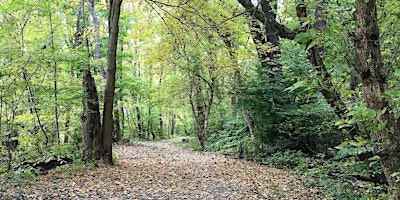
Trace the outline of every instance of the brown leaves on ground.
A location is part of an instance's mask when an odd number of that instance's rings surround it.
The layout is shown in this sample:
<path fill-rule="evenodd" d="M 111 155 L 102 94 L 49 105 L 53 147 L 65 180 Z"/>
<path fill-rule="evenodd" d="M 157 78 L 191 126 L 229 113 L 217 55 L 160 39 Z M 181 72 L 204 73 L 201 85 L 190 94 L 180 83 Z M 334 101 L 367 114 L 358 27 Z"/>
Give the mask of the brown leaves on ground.
<path fill-rule="evenodd" d="M 120 159 L 114 167 L 104 167 L 88 169 L 66 173 L 50 173 L 37 182 L 27 183 L 23 185 L 10 184 L 3 187 L 3 198 L 8 199 L 18 198 L 23 199 L 321 199 L 321 195 L 318 190 L 304 187 L 303 177 L 290 175 L 287 171 L 270 167 L 262 166 L 256 163 L 227 157 L 216 153 L 190 151 L 170 144 L 174 140 L 165 140 L 154 142 L 143 142 L 128 146 L 116 146 L 114 150 Z"/>

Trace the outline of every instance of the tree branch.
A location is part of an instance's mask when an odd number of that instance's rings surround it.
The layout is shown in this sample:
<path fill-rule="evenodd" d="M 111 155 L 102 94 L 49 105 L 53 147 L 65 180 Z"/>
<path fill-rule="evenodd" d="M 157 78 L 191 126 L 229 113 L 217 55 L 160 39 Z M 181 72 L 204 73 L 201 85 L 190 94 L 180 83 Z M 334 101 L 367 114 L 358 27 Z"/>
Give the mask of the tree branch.
<path fill-rule="evenodd" d="M 251 0 L 238 0 L 239 3 L 245 8 L 247 12 L 267 26 L 271 29 L 271 31 L 276 33 L 279 37 L 293 40 L 298 32 L 299 31 L 295 31 L 291 30 L 285 26 L 277 22 L 275 19 L 268 16 L 263 12 L 259 10 L 252 4 Z"/>

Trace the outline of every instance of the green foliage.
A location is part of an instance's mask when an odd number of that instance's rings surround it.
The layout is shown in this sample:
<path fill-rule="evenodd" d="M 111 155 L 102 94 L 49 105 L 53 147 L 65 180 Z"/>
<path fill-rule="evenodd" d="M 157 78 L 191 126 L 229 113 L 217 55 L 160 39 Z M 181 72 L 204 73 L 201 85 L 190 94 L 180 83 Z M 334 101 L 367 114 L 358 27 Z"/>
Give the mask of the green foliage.
<path fill-rule="evenodd" d="M 370 159 L 362 160 L 359 159 L 359 154 L 365 152 L 365 150 L 357 150 L 357 147 L 348 146 L 346 147 L 342 147 L 335 157 L 329 159 L 325 157 L 325 154 L 319 154 L 314 157 L 310 157 L 298 151 L 287 150 L 285 151 L 279 151 L 266 158 L 262 159 L 262 163 L 279 167 L 294 169 L 296 174 L 300 173 L 305 175 L 307 181 L 306 186 L 322 190 L 327 197 L 337 199 L 384 199 L 386 192 L 386 187 L 382 185 L 359 181 L 354 177 L 361 176 L 370 177 L 382 173 L 380 166 Z"/>
<path fill-rule="evenodd" d="M 309 154 L 326 153 L 328 148 L 333 147 L 341 143 L 344 137 L 334 125 L 336 118 L 330 107 L 316 90 L 307 80 L 313 76 L 308 73 L 309 69 L 300 63 L 291 63 L 287 62 L 286 64 L 294 65 L 290 68 L 284 68 L 284 72 L 287 76 L 282 78 L 279 86 L 269 82 L 269 71 L 261 66 L 256 67 L 257 77 L 244 86 L 239 104 L 242 109 L 247 110 L 251 113 L 251 119 L 256 130 L 254 134 L 257 141 L 262 144 L 283 147 L 282 149 L 286 148 L 299 150 Z"/>
<path fill-rule="evenodd" d="M 316 36 L 317 34 L 315 29 L 310 29 L 306 32 L 302 32 L 296 35 L 296 36 L 294 40 L 300 43 L 306 43 L 311 41 L 316 38 Z"/>
<path fill-rule="evenodd" d="M 299 151 L 295 151 L 287 150 L 285 151 L 277 151 L 279 152 L 273 154 L 268 157 L 262 159 L 261 161 L 263 164 L 272 165 L 283 168 L 287 168 L 285 167 L 292 168 L 297 167 L 307 162 L 307 158 L 305 154 Z"/>
<path fill-rule="evenodd" d="M 195 137 L 184 137 L 178 141 L 173 143 L 175 145 L 182 146 L 182 147 L 191 149 L 195 151 L 201 151 L 201 146 L 199 140 Z"/>
<path fill-rule="evenodd" d="M 260 141 L 265 143 L 272 142 L 279 138 L 280 134 L 279 125 L 282 119 L 283 119 L 282 112 L 285 106 L 290 106 L 289 96 L 283 95 L 282 88 L 271 85 L 268 81 L 267 74 L 268 76 L 268 71 L 259 67 L 258 77 L 254 79 L 248 84 L 244 88 L 242 92 L 243 96 L 240 100 L 239 104 L 242 109 L 251 111 L 251 119 L 254 124 L 256 131 L 255 135 Z"/>
<path fill-rule="evenodd" d="M 252 140 L 250 135 L 247 130 L 247 126 L 244 120 L 239 118 L 227 121 L 222 125 L 222 129 L 217 132 L 213 133 L 209 138 L 208 143 L 207 150 L 212 151 L 219 151 L 225 153 L 238 153 L 243 154 L 251 153 L 251 146 Z"/>
<path fill-rule="evenodd" d="M 238 153 L 244 157 L 283 167 L 296 167 L 316 179 L 315 184 L 328 191 L 335 198 L 357 198 L 368 194 L 364 191 L 352 194 L 353 188 L 343 183 L 354 174 L 367 175 L 379 173 L 379 156 L 363 160 L 358 157 L 373 151 L 367 133 L 382 130 L 387 123 L 380 119 L 384 112 L 394 112 L 398 118 L 400 98 L 399 87 L 400 74 L 398 46 L 400 36 L 398 29 L 400 3 L 396 1 L 381 1 L 378 9 L 381 34 L 381 44 L 385 68 L 395 70 L 389 77 L 389 90 L 384 95 L 389 98 L 394 109 L 377 112 L 362 105 L 360 89 L 349 90 L 349 80 L 353 77 L 358 86 L 360 80 L 353 68 L 355 61 L 353 42 L 349 35 L 356 26 L 352 17 L 354 0 L 331 1 L 327 7 L 328 21 L 326 33 L 319 35 L 313 27 L 297 35 L 294 41 L 280 39 L 282 73 L 277 84 L 270 80 L 271 72 L 268 65 L 260 65 L 251 37 L 246 17 L 240 14 L 244 10 L 238 7 L 238 2 L 230 0 L 214 1 L 189 1 L 184 4 L 176 0 L 169 0 L 168 4 L 180 6 L 170 7 L 151 3 L 128 3 L 122 8 L 118 60 L 115 101 L 118 109 L 122 109 L 121 119 L 126 125 L 122 128 L 126 138 L 135 141 L 151 138 L 151 133 L 156 133 L 158 138 L 166 138 L 174 121 L 177 135 L 193 136 L 195 129 L 195 122 L 188 98 L 191 85 L 202 86 L 195 103 L 200 104 L 213 97 L 213 105 L 209 116 L 207 135 L 208 139 L 207 150 L 228 153 Z M 5 145 L 1 146 L 0 172 L 8 176 L 31 179 L 36 173 L 32 168 L 19 166 L 24 162 L 34 163 L 67 157 L 79 162 L 80 158 L 81 133 L 80 118 L 82 107 L 81 75 L 84 70 L 89 67 L 95 76 L 101 101 L 105 82 L 96 69 L 99 62 L 94 59 L 92 22 L 86 9 L 78 28 L 76 16 L 80 8 L 80 1 L 49 1 L 3 0 L 0 7 L 0 48 L 0 140 L 4 142 L 8 135 L 17 133 L 11 140 L 18 140 L 18 147 L 10 152 Z M 350 110 L 346 119 L 338 119 L 317 89 L 324 86 L 317 72 L 307 60 L 306 50 L 317 44 L 326 47 L 325 64 L 334 85 L 331 89 L 338 93 Z M 296 5 L 306 3 L 310 14 L 319 1 L 306 1 L 290 0 L 277 10 L 279 20 L 293 30 L 312 24 L 315 19 L 312 13 L 308 18 L 297 19 L 295 11 Z M 107 38 L 108 7 L 104 2 L 96 2 L 96 10 L 100 24 L 101 61 L 105 61 Z M 344 140 L 345 136 L 337 129 L 359 124 L 361 134 L 353 140 Z M 200 147 L 196 138 L 190 138 L 188 142 L 179 143 L 199 151 Z M 81 35 L 81 45 L 73 46 L 75 35 Z M 215 80 L 215 90 L 212 97 L 209 82 Z M 240 72 L 241 84 L 231 77 Z M 239 102 L 234 106 L 231 97 L 238 97 Z M 56 132 L 56 116 L 59 124 L 59 138 Z M 239 91 L 232 91 L 233 86 L 239 87 Z M 306 157 L 317 154 L 320 158 Z M 64 137 L 69 139 L 67 143 L 63 143 Z M 56 92 L 54 82 L 59 84 Z M 50 27 L 50 13 L 53 20 Z M 379 190 L 372 187 L 372 193 Z M 164 127 L 159 127 L 161 119 Z M 8 162 L 13 170 L 8 170 Z M 337 145 L 337 151 L 331 148 Z"/>

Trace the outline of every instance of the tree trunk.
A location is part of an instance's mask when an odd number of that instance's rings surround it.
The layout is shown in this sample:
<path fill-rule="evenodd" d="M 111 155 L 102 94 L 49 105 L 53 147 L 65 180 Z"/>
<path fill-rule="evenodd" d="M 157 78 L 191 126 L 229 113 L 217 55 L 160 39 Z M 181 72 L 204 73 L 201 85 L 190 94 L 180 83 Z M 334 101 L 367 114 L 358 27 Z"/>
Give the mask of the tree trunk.
<path fill-rule="evenodd" d="M 99 159 L 100 150 L 100 146 L 102 143 L 100 113 L 98 95 L 94 79 L 91 75 L 90 71 L 88 69 L 84 71 L 83 82 L 83 103 L 84 111 L 81 117 L 82 127 L 82 135 L 83 151 L 82 160 L 86 163 Z"/>
<path fill-rule="evenodd" d="M 43 125 L 39 114 L 39 110 L 37 107 L 35 100 L 34 100 L 35 98 L 30 85 L 30 79 L 28 73 L 26 69 L 23 69 L 23 78 L 26 84 L 26 87 L 28 91 L 28 103 L 29 101 L 32 105 L 32 107 L 30 109 L 31 114 L 33 114 L 34 113 L 40 129 L 43 133 L 45 137 L 45 145 L 47 145 L 49 141 L 49 137 L 46 132 Z"/>
<path fill-rule="evenodd" d="M 197 75 L 190 88 L 189 98 L 192 110 L 193 115 L 195 120 L 195 130 L 203 152 L 205 149 L 205 145 L 207 138 L 209 115 L 213 101 L 214 96 L 215 84 L 215 77 L 211 78 L 211 82 L 209 82 Z M 207 91 L 202 91 L 204 90 L 202 82 L 205 81 L 209 88 L 209 93 L 207 96 Z M 214 67 L 210 67 L 210 75 L 213 68 Z"/>
<path fill-rule="evenodd" d="M 136 112 L 137 124 L 137 131 L 139 139 L 143 139 L 143 124 L 141 116 L 141 110 L 139 106 L 139 105 L 138 105 L 134 108 L 136 108 Z M 139 101 L 138 101 L 138 104 L 141 102 Z"/>
<path fill-rule="evenodd" d="M 121 119 L 119 109 L 114 109 L 114 126 L 113 131 L 115 135 L 114 137 L 116 142 L 120 142 L 122 138 L 121 130 L 120 119 Z"/>
<path fill-rule="evenodd" d="M 219 34 L 223 41 L 228 51 L 230 59 L 231 59 L 232 63 L 232 67 L 234 71 L 231 81 L 232 81 L 231 92 L 231 100 L 232 114 L 235 118 L 237 116 L 237 112 L 236 105 L 238 103 L 239 99 L 239 89 L 242 85 L 240 69 L 239 70 L 239 65 L 237 57 L 237 53 L 233 43 L 231 40 L 231 34 L 229 33 L 222 33 L 219 30 Z"/>
<path fill-rule="evenodd" d="M 375 152 L 380 158 L 381 165 L 390 187 L 393 199 L 400 199 L 399 185 L 398 177 L 392 177 L 393 173 L 400 171 L 400 152 L 399 121 L 395 118 L 393 110 L 389 103 L 389 99 L 383 96 L 387 89 L 388 80 L 387 79 L 389 69 L 383 64 L 380 47 L 380 35 L 377 20 L 377 13 L 376 0 L 356 0 L 355 6 L 356 10 L 353 15 L 355 19 L 357 28 L 353 34 L 354 44 L 355 42 L 356 68 L 362 79 L 362 86 L 365 102 L 367 107 L 374 110 L 378 113 L 384 111 L 383 116 L 375 121 L 377 125 L 387 122 L 386 126 L 376 131 L 371 131 L 370 135 L 374 143 L 374 148 Z"/>
<path fill-rule="evenodd" d="M 65 127 L 66 133 L 64 135 L 64 142 L 62 143 L 68 143 L 69 141 L 69 136 L 71 132 L 69 129 L 70 129 L 70 119 L 71 113 L 70 115 L 71 109 L 71 105 L 68 104 L 66 108 L 66 112 Z"/>
<path fill-rule="evenodd" d="M 91 14 L 93 22 L 94 30 L 95 33 L 94 36 L 96 59 L 98 62 L 98 69 L 103 78 L 105 79 L 107 78 L 107 74 L 105 72 L 102 61 L 101 60 L 101 55 L 100 38 L 99 33 L 100 35 L 99 28 L 99 22 L 95 12 L 94 2 L 91 1 L 93 0 L 86 0 L 90 14 Z"/>
<path fill-rule="evenodd" d="M 111 8 L 110 7 L 109 37 L 109 41 L 107 57 L 107 76 L 106 85 L 104 93 L 104 99 L 103 122 L 103 133 L 102 131 L 103 140 L 101 156 L 101 160 L 103 164 L 108 165 L 113 165 L 112 156 L 112 146 L 113 112 L 113 108 L 115 88 L 116 64 L 116 57 L 117 45 L 119 29 L 119 22 L 120 12 L 122 0 L 114 0 L 110 2 Z"/>
<path fill-rule="evenodd" d="M 246 10 L 248 14 L 249 14 L 256 19 L 257 19 L 261 22 L 279 37 L 288 39 L 293 40 L 296 36 L 298 32 L 299 31 L 293 31 L 291 30 L 287 27 L 277 22 L 275 18 L 273 18 L 270 16 L 265 14 L 264 12 L 259 10 L 258 8 L 254 6 L 251 0 L 238 0 L 238 1 Z M 269 3 L 269 0 L 265 2 Z"/>
<path fill-rule="evenodd" d="M 120 102 L 120 108 L 121 122 L 120 121 L 121 125 L 121 138 L 123 138 L 125 126 L 125 115 L 126 117 L 125 112 L 126 112 L 123 106 L 122 99 L 121 97 Z"/>
<path fill-rule="evenodd" d="M 320 45 L 315 45 L 307 50 L 307 58 L 313 66 L 316 71 L 318 76 L 322 80 L 318 82 L 319 84 L 318 91 L 322 94 L 327 102 L 334 110 L 335 114 L 339 117 L 343 119 L 347 118 L 348 110 L 340 95 L 339 91 L 336 90 L 331 75 L 327 69 L 324 62 L 325 58 L 326 50 L 324 46 Z M 324 34 L 326 30 L 327 22 L 326 23 L 328 0 L 321 0 L 317 5 L 315 9 L 315 16 L 316 20 L 312 27 L 317 31 L 318 36 Z M 299 19 L 307 16 L 306 4 L 299 4 L 296 6 L 297 16 Z M 357 135 L 358 129 L 357 125 L 349 126 L 343 128 L 349 134 L 350 138 L 354 138 Z M 303 29 L 310 29 L 308 26 Z"/>
<path fill-rule="evenodd" d="M 260 25 L 257 20 L 252 17 L 249 17 L 249 22 L 252 36 L 254 42 L 256 46 L 257 53 L 262 67 L 270 70 L 269 76 L 270 80 L 269 81 L 274 84 L 278 83 L 278 78 L 282 72 L 282 68 L 279 63 L 280 53 L 279 44 L 279 40 L 277 36 L 267 27 L 265 27 L 265 31 L 268 38 L 265 38 Z"/>
<path fill-rule="evenodd" d="M 163 127 L 164 125 L 162 124 L 164 124 L 161 111 L 160 109 L 159 120 L 159 137 L 162 138 L 164 137 L 163 132 L 164 132 Z"/>
<path fill-rule="evenodd" d="M 150 134 L 152 138 L 152 140 L 154 140 L 156 139 L 155 131 L 154 133 L 153 129 L 152 113 L 152 108 L 150 105 L 148 108 L 148 113 L 147 128 L 148 137 L 146 138 L 150 138 Z"/>
<path fill-rule="evenodd" d="M 59 111 L 58 88 L 57 81 L 58 77 L 57 70 L 57 62 L 53 60 L 53 65 L 54 65 L 53 69 L 54 69 L 53 75 L 54 91 L 54 98 L 55 104 L 54 108 L 55 122 L 55 134 L 57 138 L 57 143 L 60 144 L 60 137 L 59 118 Z M 49 12 L 50 32 L 50 40 L 51 54 L 54 60 L 55 55 L 54 40 L 54 31 L 52 17 L 52 11 L 50 1 L 49 4 Z M 51 62 L 49 61 L 48 60 L 49 68 L 51 68 Z"/>
<path fill-rule="evenodd" d="M 170 125 L 169 134 L 172 136 L 174 136 L 175 132 L 175 122 L 176 124 L 175 117 L 176 117 L 175 114 L 171 114 Z"/>
<path fill-rule="evenodd" d="M 162 110 L 163 109 L 159 108 L 159 138 L 163 138 L 164 137 L 163 134 L 164 130 L 163 129 L 164 123 L 163 121 Z M 163 71 L 161 67 L 159 81 L 159 85 L 161 85 L 162 81 L 162 79 Z M 161 95 L 160 93 L 159 95 Z"/>
<path fill-rule="evenodd" d="M 277 83 L 282 73 L 282 67 L 280 63 L 279 64 L 279 60 L 281 56 L 281 52 L 279 46 L 279 38 L 276 34 L 268 25 L 269 24 L 264 24 L 265 28 L 264 33 L 265 31 L 265 40 L 263 41 L 265 45 L 269 44 L 270 46 L 270 51 L 265 52 L 261 52 L 264 54 L 265 60 L 263 60 L 264 63 L 268 65 L 271 72 L 269 77 L 271 82 L 276 83 Z M 276 3 L 273 9 L 271 6 L 270 5 L 270 1 L 262 1 L 261 4 L 262 11 L 263 11 L 265 15 L 275 20 L 276 16 L 276 15 L 273 11 L 274 8 L 276 11 L 277 7 Z"/>

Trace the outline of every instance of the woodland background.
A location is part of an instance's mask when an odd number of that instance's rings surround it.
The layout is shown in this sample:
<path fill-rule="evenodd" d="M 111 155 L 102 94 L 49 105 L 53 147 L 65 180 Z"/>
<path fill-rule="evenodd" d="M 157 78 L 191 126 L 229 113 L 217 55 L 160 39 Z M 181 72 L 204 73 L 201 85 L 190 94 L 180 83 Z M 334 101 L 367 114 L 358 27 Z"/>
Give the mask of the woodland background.
<path fill-rule="evenodd" d="M 333 1 L 325 0 L 289 0 L 252 2 L 248 0 L 214 0 L 210 1 L 192 0 L 124 0 L 121 6 L 116 54 L 115 84 L 112 110 L 113 118 L 101 121 L 112 125 L 112 142 L 133 143 L 140 140 L 157 140 L 181 136 L 194 136 L 183 143 L 197 150 L 217 151 L 266 164 L 286 168 L 308 176 L 310 187 L 318 187 L 332 197 L 349 199 L 360 198 L 387 198 L 389 192 L 395 200 L 399 198 L 398 179 L 400 165 L 398 124 L 399 92 L 399 36 L 398 23 L 400 2 L 395 0 L 380 1 L 348 0 Z M 100 0 L 0 0 L 0 140 L 2 141 L 0 167 L 2 181 L 33 178 L 39 170 L 72 162 L 76 165 L 83 165 L 89 156 L 83 152 L 82 122 L 88 111 L 81 103 L 87 100 L 82 84 L 84 76 L 89 70 L 94 79 L 100 106 L 105 100 L 105 89 L 110 67 L 109 37 L 113 33 L 111 26 L 112 2 Z M 360 187 L 357 181 L 366 181 Z M 98 115 L 104 111 L 101 105 Z"/>

